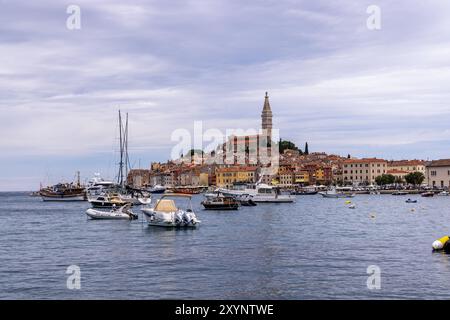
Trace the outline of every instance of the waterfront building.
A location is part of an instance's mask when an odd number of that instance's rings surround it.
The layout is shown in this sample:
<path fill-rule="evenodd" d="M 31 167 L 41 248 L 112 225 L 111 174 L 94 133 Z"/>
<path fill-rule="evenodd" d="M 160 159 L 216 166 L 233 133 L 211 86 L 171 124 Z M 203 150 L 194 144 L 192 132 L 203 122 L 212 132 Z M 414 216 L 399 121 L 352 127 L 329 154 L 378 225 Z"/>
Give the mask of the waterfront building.
<path fill-rule="evenodd" d="M 291 186 L 293 185 L 295 176 L 294 175 L 294 170 L 289 166 L 280 166 L 278 172 L 278 182 L 279 186 L 287 186 L 285 187 Z"/>
<path fill-rule="evenodd" d="M 345 184 L 351 184 L 355 185 L 364 184 L 375 184 L 375 180 L 377 177 L 387 173 L 387 161 L 382 159 L 372 158 L 365 158 L 361 159 L 348 159 L 343 161 L 342 166 L 342 182 Z"/>
<path fill-rule="evenodd" d="M 300 169 L 296 169 L 294 172 L 294 180 L 295 184 L 302 185 L 302 186 L 309 185 L 310 183 L 310 175 L 308 170 Z"/>
<path fill-rule="evenodd" d="M 409 171 L 396 169 L 388 169 L 386 173 L 387 174 L 393 175 L 394 177 L 399 178 L 403 180 L 405 180 L 405 176 L 412 172 Z"/>
<path fill-rule="evenodd" d="M 216 175 L 216 186 L 221 187 L 229 188 L 233 186 L 233 184 L 240 183 L 252 183 L 256 182 L 257 170 L 258 170 L 256 166 L 233 166 L 227 167 L 217 168 L 215 173 Z"/>
<path fill-rule="evenodd" d="M 438 160 L 431 161 L 426 163 L 426 181 L 429 186 L 443 188 L 450 188 L 450 159 L 442 159 Z"/>
<path fill-rule="evenodd" d="M 405 174 L 416 172 L 420 172 L 424 174 L 425 175 L 426 174 L 425 161 L 419 160 L 403 160 L 395 161 L 393 160 L 388 162 L 388 171 L 396 170 L 396 172 L 394 172 L 394 175 L 398 175 L 401 174 L 398 172 L 403 171 L 407 173 Z"/>
<path fill-rule="evenodd" d="M 131 186 L 135 188 L 141 188 L 149 185 L 150 183 L 150 170 L 146 169 L 131 169 L 128 174 L 127 179 L 127 185 Z"/>

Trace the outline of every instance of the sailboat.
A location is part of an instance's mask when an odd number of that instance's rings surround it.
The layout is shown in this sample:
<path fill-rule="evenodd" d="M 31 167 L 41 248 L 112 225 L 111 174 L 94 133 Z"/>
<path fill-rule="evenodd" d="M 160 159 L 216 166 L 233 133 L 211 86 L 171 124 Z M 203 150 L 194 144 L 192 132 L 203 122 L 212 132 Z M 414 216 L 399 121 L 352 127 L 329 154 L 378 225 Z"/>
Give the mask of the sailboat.
<path fill-rule="evenodd" d="M 139 205 L 143 202 L 138 199 L 146 201 L 145 199 L 149 198 L 149 194 L 143 190 L 137 190 L 127 186 L 127 179 L 130 166 L 131 168 L 128 152 L 128 113 L 126 113 L 125 124 L 124 126 L 122 116 L 120 109 L 119 111 L 119 130 L 120 148 L 120 152 L 119 169 L 117 179 L 117 183 L 119 187 L 119 198 L 126 203 L 130 203 L 134 205 Z"/>

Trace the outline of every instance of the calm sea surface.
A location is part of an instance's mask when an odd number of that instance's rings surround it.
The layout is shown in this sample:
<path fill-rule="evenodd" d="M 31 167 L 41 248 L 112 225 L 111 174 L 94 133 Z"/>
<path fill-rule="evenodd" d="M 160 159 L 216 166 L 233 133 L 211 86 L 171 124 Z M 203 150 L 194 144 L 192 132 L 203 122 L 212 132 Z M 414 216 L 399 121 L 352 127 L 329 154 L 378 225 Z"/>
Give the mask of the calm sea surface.
<path fill-rule="evenodd" d="M 382 299 L 391 298 L 450 299 L 450 255 L 431 252 L 431 243 L 437 238 L 450 233 L 450 197 L 418 198 L 419 204 L 407 204 L 405 196 L 377 195 L 358 195 L 352 201 L 358 206 L 354 211 L 346 207 L 344 199 L 324 199 L 319 196 L 298 196 L 295 204 L 260 204 L 256 207 L 243 207 L 237 212 L 203 211 L 200 206 L 201 196 L 193 197 L 194 209 L 204 224 L 196 230 L 168 230 L 143 224 L 141 217 L 136 221 L 102 221 L 88 220 L 84 212 L 89 206 L 88 202 L 72 203 L 45 203 L 24 193 L 0 193 L 0 299 L 266 299 Z M 68 265 L 78 265 L 81 270 L 81 290 L 69 290 L 66 286 Z M 367 267 L 376 264 L 381 270 L 381 290 L 367 289 Z"/>

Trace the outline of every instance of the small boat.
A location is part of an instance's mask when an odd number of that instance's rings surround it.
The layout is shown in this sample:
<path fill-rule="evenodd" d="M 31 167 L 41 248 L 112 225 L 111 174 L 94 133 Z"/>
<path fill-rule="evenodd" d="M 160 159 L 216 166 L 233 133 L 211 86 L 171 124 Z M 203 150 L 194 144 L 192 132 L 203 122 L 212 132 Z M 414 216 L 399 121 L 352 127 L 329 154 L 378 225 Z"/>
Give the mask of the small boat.
<path fill-rule="evenodd" d="M 416 200 L 408 199 L 404 202 L 409 203 L 416 203 L 419 201 Z"/>
<path fill-rule="evenodd" d="M 143 199 L 144 201 L 149 197 L 145 197 L 143 196 L 139 197 L 139 195 L 133 194 L 119 194 L 118 196 L 122 201 L 133 204 L 134 205 L 140 205 L 141 203 L 142 202 L 138 199 Z"/>
<path fill-rule="evenodd" d="M 430 192 L 432 191 L 428 192 L 425 192 L 420 195 L 423 197 L 432 197 L 434 196 L 434 192 Z"/>
<path fill-rule="evenodd" d="M 350 209 L 356 209 L 356 205 L 355 204 L 351 204 L 347 207 Z"/>
<path fill-rule="evenodd" d="M 151 204 L 152 200 L 149 196 L 149 198 L 146 197 L 146 198 L 139 197 L 138 200 L 139 201 L 141 205 L 147 205 Z"/>
<path fill-rule="evenodd" d="M 331 189 L 333 190 L 328 190 L 324 192 L 319 192 L 319 194 L 323 196 L 325 198 L 351 198 L 355 197 L 355 193 L 341 192 L 337 192 L 336 189 Z"/>
<path fill-rule="evenodd" d="M 248 194 L 243 194 L 241 195 L 237 195 L 233 197 L 239 202 L 241 206 L 257 206 L 256 202 L 253 201 L 253 196 L 252 196 Z"/>
<path fill-rule="evenodd" d="M 173 193 L 180 194 L 185 194 L 190 195 L 199 194 L 203 192 L 204 191 L 204 187 L 187 186 L 185 187 L 175 187 L 171 189 Z"/>
<path fill-rule="evenodd" d="M 108 195 L 104 194 L 106 195 L 101 195 L 97 197 L 88 199 L 89 203 L 91 204 L 93 208 L 104 208 L 121 207 L 129 203 L 123 200 L 118 196 L 116 195 Z"/>
<path fill-rule="evenodd" d="M 149 192 L 153 194 L 161 194 L 165 193 L 166 189 L 166 188 L 160 185 L 156 185 L 148 189 Z"/>
<path fill-rule="evenodd" d="M 207 195 L 205 200 L 200 203 L 204 206 L 205 210 L 236 210 L 240 207 L 240 202 L 233 197 L 224 195 L 219 193 L 218 193 L 214 195 L 209 194 Z"/>
<path fill-rule="evenodd" d="M 195 228 L 202 222 L 197 218 L 192 208 L 191 195 L 181 194 L 165 194 L 158 200 L 153 208 L 142 208 L 141 210 L 144 214 L 149 226 Z M 188 208 L 182 209 L 177 206 L 174 200 L 169 198 L 184 198 L 189 200 Z"/>
<path fill-rule="evenodd" d="M 391 194 L 394 196 L 401 196 L 406 195 L 409 193 L 405 191 L 396 191 Z"/>
<path fill-rule="evenodd" d="M 448 191 L 443 191 L 439 193 L 438 192 L 437 196 L 449 196 L 450 194 Z"/>
<path fill-rule="evenodd" d="M 318 191 L 314 189 L 299 189 L 301 190 L 296 190 L 291 193 L 293 195 L 314 195 L 318 194 Z"/>
<path fill-rule="evenodd" d="M 127 204 L 117 209 L 115 208 L 110 211 L 103 211 L 91 209 L 86 210 L 86 215 L 87 215 L 92 219 L 99 219 L 122 220 L 133 220 L 138 219 L 138 216 L 130 210 L 131 206 L 131 204 Z"/>

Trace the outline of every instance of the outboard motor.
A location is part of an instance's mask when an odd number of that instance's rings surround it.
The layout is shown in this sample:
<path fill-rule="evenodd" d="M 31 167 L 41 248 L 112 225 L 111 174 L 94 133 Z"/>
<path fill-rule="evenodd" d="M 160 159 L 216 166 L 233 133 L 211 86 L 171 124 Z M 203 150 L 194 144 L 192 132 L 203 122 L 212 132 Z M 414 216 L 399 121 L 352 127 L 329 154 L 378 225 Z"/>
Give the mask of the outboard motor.
<path fill-rule="evenodd" d="M 177 211 L 176 213 L 175 211 L 174 219 L 175 224 L 179 225 L 180 224 L 183 222 L 183 217 L 184 219 L 183 213 L 179 211 Z"/>

